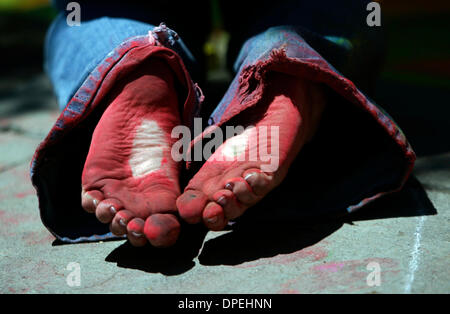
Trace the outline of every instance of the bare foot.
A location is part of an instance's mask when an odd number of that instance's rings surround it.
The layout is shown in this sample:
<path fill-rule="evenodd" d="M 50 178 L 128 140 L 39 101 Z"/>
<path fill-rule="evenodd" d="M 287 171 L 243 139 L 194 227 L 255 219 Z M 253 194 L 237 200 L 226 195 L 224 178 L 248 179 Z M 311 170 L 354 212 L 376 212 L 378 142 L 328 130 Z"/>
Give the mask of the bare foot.
<path fill-rule="evenodd" d="M 180 193 L 178 178 L 180 166 L 171 158 L 170 151 L 173 141 L 170 136 L 173 127 L 180 124 L 177 95 L 174 86 L 173 75 L 169 67 L 161 61 L 151 60 L 134 73 L 118 82 L 109 100 L 110 104 L 104 112 L 93 133 L 91 144 L 82 175 L 82 206 L 86 211 L 94 213 L 101 222 L 110 224 L 111 231 L 116 235 L 126 235 L 133 246 L 142 246 L 148 241 L 155 246 L 170 246 L 177 240 L 180 226 L 178 219 L 174 216 L 176 209 L 175 202 Z"/>
<path fill-rule="evenodd" d="M 251 125 L 255 127 L 225 141 L 214 153 L 191 180 L 183 193 L 177 200 L 177 206 L 180 216 L 189 223 L 198 223 L 203 221 L 210 230 L 221 230 L 226 226 L 229 220 L 234 219 L 242 215 L 247 209 L 263 199 L 266 194 L 280 184 L 285 177 L 290 165 L 303 146 L 314 134 L 319 122 L 321 114 L 325 105 L 325 98 L 322 90 L 319 86 L 295 77 L 278 73 L 269 73 L 271 85 L 267 87 L 264 102 L 258 104 L 256 108 L 248 110 L 237 116 L 233 122 L 245 126 Z M 261 158 L 261 152 L 270 152 L 271 159 Z M 272 134 L 270 130 L 278 128 L 279 133 Z M 251 156 L 259 158 L 248 158 Z"/>

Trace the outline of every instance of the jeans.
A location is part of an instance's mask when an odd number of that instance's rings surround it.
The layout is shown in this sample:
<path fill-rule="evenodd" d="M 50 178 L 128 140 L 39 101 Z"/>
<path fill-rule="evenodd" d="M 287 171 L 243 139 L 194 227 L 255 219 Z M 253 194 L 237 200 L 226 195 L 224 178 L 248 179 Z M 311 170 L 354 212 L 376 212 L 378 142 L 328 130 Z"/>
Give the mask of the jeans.
<path fill-rule="evenodd" d="M 266 86 L 265 73 L 272 71 L 303 77 L 324 86 L 328 94 L 329 103 L 314 141 L 304 148 L 292 166 L 281 188 L 267 196 L 258 211 L 262 216 L 274 202 L 287 218 L 310 213 L 343 214 L 353 211 L 388 193 L 400 189 L 409 175 L 414 164 L 415 154 L 395 122 L 369 97 L 383 54 L 382 31 L 368 27 L 365 23 L 367 1 L 321 1 L 287 1 L 276 5 L 268 1 L 251 2 L 244 5 L 234 1 L 226 2 L 223 8 L 225 26 L 232 34 L 229 50 L 235 76 L 224 96 L 207 120 L 209 125 L 225 126 L 231 119 L 247 108 L 258 105 Z M 81 26 L 69 27 L 66 22 L 66 12 L 62 11 L 48 30 L 45 48 L 45 69 L 51 79 L 62 114 L 47 137 L 38 148 L 31 164 L 31 177 L 38 194 L 41 217 L 47 228 L 60 240 L 66 242 L 95 241 L 114 237 L 105 226 L 81 209 L 81 174 L 93 131 L 103 109 L 96 105 L 114 80 L 139 65 L 140 58 L 155 57 L 166 58 L 182 82 L 187 94 L 182 119 L 188 125 L 193 117 L 201 113 L 202 92 L 194 81 L 201 81 L 202 62 L 198 47 L 207 33 L 189 11 L 178 10 L 173 12 L 161 5 L 150 3 L 145 10 L 116 11 L 115 2 L 105 9 L 94 1 L 81 2 L 82 15 Z M 187 46 L 171 29 L 156 27 L 164 13 L 178 26 L 182 38 L 188 37 Z M 283 191 L 302 191 L 300 200 L 292 201 L 290 197 L 282 196 Z M 57 6 L 64 10 L 66 1 L 56 1 Z M 148 43 L 155 38 L 160 49 Z M 111 11 L 106 18 L 103 9 Z M 203 8 L 194 14 L 204 14 Z M 187 48 L 194 43 L 192 52 Z M 124 18 L 114 16 L 123 13 Z"/>
<path fill-rule="evenodd" d="M 365 22 L 367 0 L 355 0 L 337 2 L 332 0 L 312 1 L 291 0 L 275 4 L 271 1 L 248 2 L 244 5 L 240 4 L 241 9 L 237 9 L 238 1 L 223 1 L 224 25 L 232 34 L 229 50 L 230 64 L 236 64 L 236 58 L 246 40 L 274 26 L 288 25 L 303 29 L 302 35 L 308 40 L 315 43 L 315 49 L 322 53 L 329 52 L 326 59 L 354 81 L 358 80 L 358 86 L 364 85 L 364 91 L 369 90 L 383 54 L 383 34 L 382 29 L 366 27 Z M 169 17 L 174 15 L 175 26 L 169 23 L 167 25 L 180 33 L 177 28 L 192 24 L 192 19 L 199 19 L 205 12 L 205 8 L 191 18 L 191 12 L 178 17 L 178 10 L 170 10 L 162 4 L 153 4 L 144 5 L 140 2 L 124 11 L 128 7 L 114 2 L 108 6 L 96 1 L 79 1 L 82 21 L 80 27 L 71 27 L 67 25 L 66 18 L 69 11 L 65 11 L 68 0 L 54 2 L 60 13 L 51 26 L 46 37 L 44 67 L 52 81 L 60 108 L 63 109 L 67 103 L 87 76 L 104 57 L 126 39 L 140 35 L 146 35 L 149 30 L 167 20 L 172 21 Z M 205 25 L 188 28 L 189 33 L 198 33 L 198 36 L 188 36 L 188 47 L 180 39 L 173 48 L 182 58 L 192 76 L 200 62 L 195 59 L 189 48 L 194 48 L 197 53 L 208 30 L 208 17 L 204 17 Z M 358 48 L 351 48 L 353 42 L 358 42 Z M 362 72 L 360 67 L 364 67 L 364 74 L 355 72 Z M 334 43 L 336 47 L 328 47 Z M 197 59 L 202 57 L 196 53 Z M 237 19 L 240 23 L 233 23 Z M 129 18 L 115 17 L 124 16 Z"/>

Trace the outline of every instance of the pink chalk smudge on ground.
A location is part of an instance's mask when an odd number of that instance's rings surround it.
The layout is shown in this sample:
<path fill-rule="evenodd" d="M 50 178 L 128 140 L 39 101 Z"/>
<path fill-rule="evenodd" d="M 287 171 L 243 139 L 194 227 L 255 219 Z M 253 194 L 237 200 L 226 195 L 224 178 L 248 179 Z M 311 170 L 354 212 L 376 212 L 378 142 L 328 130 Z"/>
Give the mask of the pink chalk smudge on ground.
<path fill-rule="evenodd" d="M 381 269 L 381 281 L 393 281 L 400 271 L 398 268 L 398 263 L 394 260 L 390 258 L 383 258 L 375 257 L 361 260 L 338 261 L 330 262 L 318 265 L 314 265 L 300 275 L 287 281 L 281 285 L 280 293 L 285 293 L 286 291 L 297 290 L 299 286 L 305 289 L 304 293 L 339 292 L 362 292 L 372 288 L 367 285 L 366 279 L 370 272 L 366 267 L 371 262 L 379 262 Z"/>
<path fill-rule="evenodd" d="M 283 289 L 278 292 L 281 294 L 300 294 L 300 292 L 298 290 L 294 289 Z"/>
<path fill-rule="evenodd" d="M 15 289 L 11 287 L 8 287 L 8 292 L 12 294 L 19 294 L 28 293 L 30 289 L 28 288 L 21 288 L 18 290 Z"/>
<path fill-rule="evenodd" d="M 0 210 L 0 223 L 1 223 L 3 227 L 10 225 L 16 225 L 22 222 L 30 220 L 31 217 L 28 215 L 26 215 L 18 213 L 10 213 L 3 210 Z"/>
<path fill-rule="evenodd" d="M 50 244 L 55 240 L 54 236 L 48 232 L 44 230 L 42 230 L 38 232 L 32 231 L 34 232 L 27 232 L 23 234 L 22 239 L 29 245 L 33 245 Z"/>
<path fill-rule="evenodd" d="M 321 271 L 336 272 L 344 268 L 345 264 L 343 263 L 328 263 L 326 264 L 314 266 L 314 270 Z"/>
<path fill-rule="evenodd" d="M 33 189 L 29 189 L 31 190 L 27 190 L 27 191 L 15 194 L 15 197 L 18 198 L 23 198 L 27 196 L 34 195 L 36 195 L 36 191 Z"/>
<path fill-rule="evenodd" d="M 309 247 L 290 254 L 281 254 L 273 257 L 260 259 L 254 262 L 245 263 L 241 265 L 237 265 L 236 267 L 241 268 L 248 268 L 260 266 L 264 265 L 273 264 L 284 265 L 296 262 L 300 260 L 304 260 L 306 259 L 313 262 L 322 260 L 328 256 L 328 252 L 322 247 Z"/>

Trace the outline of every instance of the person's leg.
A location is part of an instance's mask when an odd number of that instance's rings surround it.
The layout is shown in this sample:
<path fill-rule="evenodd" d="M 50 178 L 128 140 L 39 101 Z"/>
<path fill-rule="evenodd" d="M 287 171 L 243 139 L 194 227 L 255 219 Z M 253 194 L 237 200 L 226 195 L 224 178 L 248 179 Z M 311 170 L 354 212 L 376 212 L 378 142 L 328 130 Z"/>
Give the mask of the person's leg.
<path fill-rule="evenodd" d="M 175 77 L 169 66 L 162 61 L 156 59 L 143 62 L 137 70 L 115 83 L 112 92 L 104 99 L 107 107 L 95 128 L 82 174 L 82 205 L 86 211 L 94 213 L 102 223 L 111 223 L 111 231 L 117 235 L 127 234 L 128 238 L 132 244 L 137 246 L 144 245 L 147 238 L 154 246 L 168 246 L 174 244 L 177 238 L 180 226 L 175 216 L 176 212 L 175 201 L 179 193 L 179 164 L 172 159 L 170 153 L 173 140 L 170 135 L 173 128 L 181 124 L 177 92 L 175 88 Z"/>
<path fill-rule="evenodd" d="M 374 89 L 374 84 L 383 63 L 385 52 L 385 25 L 383 21 L 381 26 L 369 27 L 366 20 L 369 13 L 367 6 L 372 0 L 344 0 L 340 1 L 326 0 L 313 1 L 307 0 L 291 0 L 276 2 L 265 0 L 256 2 L 250 1 L 243 3 L 239 2 L 241 10 L 236 10 L 237 1 L 232 0 L 222 4 L 224 14 L 225 28 L 232 33 L 228 56 L 229 64 L 233 66 L 244 42 L 272 27 L 287 25 L 295 27 L 305 41 L 317 51 L 325 59 L 340 72 L 355 83 L 362 91 L 372 96 Z M 239 19 L 239 23 L 234 22 Z"/>
<path fill-rule="evenodd" d="M 145 35 L 156 26 L 154 25 L 124 18 L 99 17 L 81 21 L 81 26 L 68 26 L 65 14 L 60 13 L 48 30 L 46 38 L 44 68 L 52 83 L 61 111 L 66 107 L 70 100 L 92 71 L 116 48 L 128 39 L 133 37 Z M 171 48 L 182 57 L 190 72 L 195 66 L 195 59 L 180 38 Z"/>
<path fill-rule="evenodd" d="M 175 199 L 179 192 L 178 177 L 178 166 L 170 157 L 170 133 L 173 127 L 182 123 L 189 124 L 199 100 L 194 85 L 182 61 L 192 63 L 192 56 L 172 30 L 127 19 L 102 17 L 82 21 L 80 27 L 70 27 L 66 24 L 64 15 L 60 15 L 49 30 L 46 45 L 46 68 L 53 83 L 59 104 L 63 112 L 44 142 L 39 146 L 32 163 L 32 180 L 38 192 L 42 221 L 61 241 L 74 242 L 102 239 L 112 237 L 105 226 L 94 221 L 95 215 L 82 213 L 81 203 L 87 212 L 94 212 L 101 222 L 110 224 L 111 232 L 116 235 L 127 234 L 133 245 L 143 245 L 148 240 L 156 246 L 166 246 L 174 243 L 180 226 L 173 214 L 175 210 Z"/>
<path fill-rule="evenodd" d="M 317 207 L 325 204 L 321 210 L 331 212 L 352 211 L 385 194 L 401 187 L 411 171 L 415 156 L 405 137 L 390 118 L 326 60 L 324 55 L 342 69 L 348 69 L 350 55 L 343 44 L 295 26 L 277 26 L 268 29 L 246 41 L 235 64 L 237 74 L 222 100 L 210 117 L 210 125 L 224 129 L 228 126 L 255 124 L 257 128 L 263 126 L 279 126 L 279 167 L 274 171 L 261 169 L 264 164 L 237 160 L 239 156 L 252 151 L 274 146 L 263 141 L 252 141 L 253 133 L 246 132 L 228 140 L 209 158 L 189 183 L 184 192 L 176 202 L 181 216 L 188 222 L 195 223 L 203 220 L 210 229 L 217 230 L 222 229 L 228 220 L 238 217 L 249 207 L 256 203 L 283 180 L 292 161 L 318 128 L 318 123 L 324 107 L 334 114 L 332 124 L 329 120 L 319 129 L 328 129 L 338 126 L 332 132 L 340 136 L 321 136 L 321 142 L 312 146 L 305 172 L 296 174 L 296 183 L 301 189 L 291 186 L 284 197 L 292 197 L 294 192 L 302 197 L 298 201 L 298 206 L 311 195 L 322 195 L 325 202 L 319 199 L 309 202 Z M 235 161 L 230 162 L 218 162 L 212 158 L 225 152 L 234 152 Z M 326 147 L 337 147 L 332 156 Z M 342 58 L 335 58 L 332 53 L 342 54 Z M 329 141 L 335 138 L 339 139 L 334 144 Z M 245 143 L 257 143 L 254 147 Z M 327 191 L 328 196 L 319 191 Z"/>
<path fill-rule="evenodd" d="M 305 144 L 311 140 L 318 126 L 326 101 L 321 87 L 301 78 L 278 72 L 270 72 L 266 77 L 268 83 L 265 87 L 264 96 L 255 107 L 246 110 L 233 120 L 232 127 L 241 126 L 245 128 L 244 132 L 225 141 L 212 155 L 190 181 L 183 194 L 177 201 L 177 206 L 180 216 L 189 223 L 197 223 L 203 221 L 210 230 L 220 230 L 224 228 L 228 221 L 239 217 L 250 207 L 263 199 L 266 195 L 283 181 L 293 160 Z"/>

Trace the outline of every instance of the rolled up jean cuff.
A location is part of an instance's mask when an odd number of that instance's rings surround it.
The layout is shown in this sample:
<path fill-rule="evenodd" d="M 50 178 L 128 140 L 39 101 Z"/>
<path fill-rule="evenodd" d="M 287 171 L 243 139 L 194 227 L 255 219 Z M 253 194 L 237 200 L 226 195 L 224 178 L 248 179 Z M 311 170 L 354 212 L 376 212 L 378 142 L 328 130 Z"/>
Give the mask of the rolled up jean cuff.
<path fill-rule="evenodd" d="M 327 58 L 336 60 L 336 66 L 340 65 L 336 54 L 343 48 L 325 38 L 308 32 L 304 32 L 300 27 L 286 25 L 271 28 L 245 41 L 235 64 L 236 74 L 228 90 L 209 118 L 209 126 L 222 126 L 246 110 L 260 104 L 267 86 L 277 82 L 268 82 L 267 73 L 277 72 L 301 78 L 322 85 L 328 93 L 327 108 L 317 134 L 311 144 L 307 144 L 296 159 L 299 164 L 288 172 L 288 179 L 282 183 L 285 191 L 296 191 L 295 205 L 285 204 L 286 211 L 279 209 L 289 217 L 289 207 L 293 216 L 300 212 L 335 214 L 339 215 L 352 212 L 387 194 L 400 190 L 408 178 L 413 168 L 416 157 L 414 152 L 401 129 L 383 109 L 356 87 L 354 83 L 343 75 L 308 43 L 313 43 Z M 278 200 L 288 200 L 293 198 L 278 195 Z M 277 202 L 280 207 L 285 206 Z"/>
<path fill-rule="evenodd" d="M 42 221 L 49 231 L 58 239 L 64 242 L 71 243 L 87 241 L 95 241 L 116 238 L 109 230 L 108 225 L 100 223 L 95 216 L 84 211 L 81 206 L 81 176 L 92 134 L 97 123 L 108 104 L 102 101 L 114 85 L 117 80 L 126 76 L 148 59 L 156 58 L 167 63 L 175 75 L 180 98 L 185 100 L 179 105 L 184 125 L 189 126 L 198 112 L 202 97 L 198 87 L 192 80 L 180 56 L 171 48 L 176 41 L 171 30 L 163 25 L 148 30 L 148 34 L 134 37 L 127 39 L 114 49 L 91 71 L 64 108 L 56 122 L 45 139 L 38 147 L 31 163 L 31 178 L 38 195 L 40 212 Z"/>

